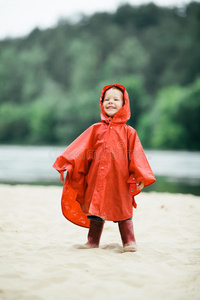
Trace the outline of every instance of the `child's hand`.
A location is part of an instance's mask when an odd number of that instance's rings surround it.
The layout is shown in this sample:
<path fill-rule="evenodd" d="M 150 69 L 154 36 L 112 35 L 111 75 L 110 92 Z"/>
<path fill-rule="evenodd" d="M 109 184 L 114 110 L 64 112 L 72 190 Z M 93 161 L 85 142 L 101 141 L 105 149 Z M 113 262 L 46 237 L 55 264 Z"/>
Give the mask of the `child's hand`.
<path fill-rule="evenodd" d="M 138 190 L 142 190 L 144 187 L 144 181 L 140 181 L 142 182 L 136 183 L 137 189 Z"/>

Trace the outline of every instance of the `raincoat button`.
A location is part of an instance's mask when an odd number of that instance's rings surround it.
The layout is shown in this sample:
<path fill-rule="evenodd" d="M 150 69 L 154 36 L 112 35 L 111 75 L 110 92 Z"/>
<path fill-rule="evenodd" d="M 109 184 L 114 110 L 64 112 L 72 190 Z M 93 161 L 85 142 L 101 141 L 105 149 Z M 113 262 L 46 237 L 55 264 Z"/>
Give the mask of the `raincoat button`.
<path fill-rule="evenodd" d="M 109 128 L 112 129 L 112 127 Z"/>
<path fill-rule="evenodd" d="M 105 167 L 101 167 L 102 171 L 104 168 Z"/>
<path fill-rule="evenodd" d="M 108 146 L 105 146 L 106 149 L 108 149 Z"/>
<path fill-rule="evenodd" d="M 101 189 L 97 189 L 97 192 L 101 191 L 99 190 Z"/>

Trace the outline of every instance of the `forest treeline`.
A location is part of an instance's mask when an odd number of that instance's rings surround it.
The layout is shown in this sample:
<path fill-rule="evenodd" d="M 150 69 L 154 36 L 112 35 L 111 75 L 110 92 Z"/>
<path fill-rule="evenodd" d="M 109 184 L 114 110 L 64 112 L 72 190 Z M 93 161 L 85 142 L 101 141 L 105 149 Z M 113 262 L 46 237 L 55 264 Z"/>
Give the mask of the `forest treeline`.
<path fill-rule="evenodd" d="M 63 19 L 59 21 L 56 27 L 41 31 L 37 28 L 24 38 L 0 40 L 0 144 L 68 144 L 90 125 L 100 120 L 99 99 L 102 88 L 105 84 L 117 83 L 124 84 L 130 96 L 132 116 L 128 124 L 136 128 L 145 148 L 164 149 L 177 149 L 200 150 L 199 130 L 200 126 L 200 3 L 193 2 L 181 8 L 170 8 L 157 6 L 152 3 L 140 6 L 122 5 L 118 7 L 115 13 L 96 13 L 90 16 L 83 16 L 75 23 Z"/>

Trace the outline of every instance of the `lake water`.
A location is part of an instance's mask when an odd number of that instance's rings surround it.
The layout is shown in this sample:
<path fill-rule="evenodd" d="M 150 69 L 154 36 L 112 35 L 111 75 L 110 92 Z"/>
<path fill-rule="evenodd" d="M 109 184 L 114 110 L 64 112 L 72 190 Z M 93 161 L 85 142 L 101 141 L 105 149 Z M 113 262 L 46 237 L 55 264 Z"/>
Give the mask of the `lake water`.
<path fill-rule="evenodd" d="M 14 146 L 0 145 L 0 183 L 7 183 L 14 184 L 18 183 L 29 184 L 54 184 L 59 185 L 59 173 L 51 167 L 52 166 L 57 156 L 63 151 L 65 147 L 47 146 Z M 191 193 L 196 195 L 200 195 L 200 152 L 168 151 L 146 150 L 145 152 L 149 162 L 156 177 L 157 182 L 144 190 L 149 191 L 185 193 Z"/>

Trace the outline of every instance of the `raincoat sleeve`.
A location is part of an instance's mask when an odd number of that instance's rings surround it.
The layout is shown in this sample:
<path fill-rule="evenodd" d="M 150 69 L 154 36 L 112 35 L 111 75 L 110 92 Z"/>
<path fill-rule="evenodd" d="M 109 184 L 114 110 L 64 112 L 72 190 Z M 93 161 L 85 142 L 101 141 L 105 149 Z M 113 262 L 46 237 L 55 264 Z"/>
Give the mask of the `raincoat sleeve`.
<path fill-rule="evenodd" d="M 64 180 L 64 172 L 67 171 L 66 181 L 67 179 L 68 183 L 70 179 L 72 176 L 73 170 L 73 166 L 74 165 L 70 164 L 62 155 L 58 157 L 53 165 L 53 166 L 60 174 L 60 179 L 62 183 Z"/>
<path fill-rule="evenodd" d="M 153 173 L 145 154 L 142 146 L 136 131 L 133 128 L 129 127 L 129 133 L 128 137 L 129 139 L 128 143 L 129 147 L 128 151 L 129 161 L 129 177 L 128 182 L 130 185 L 130 192 L 133 196 L 139 194 L 141 190 L 137 190 L 136 186 L 136 182 L 137 183 L 144 181 L 144 186 L 148 186 L 155 182 L 156 180 Z"/>
<path fill-rule="evenodd" d="M 66 181 L 70 182 L 72 180 L 77 182 L 80 181 L 81 177 L 86 175 L 88 171 L 89 163 L 91 161 L 92 157 L 92 141 L 93 125 L 86 130 L 73 142 L 66 148 L 60 156 L 58 156 L 53 166 L 61 175 L 60 177 L 62 182 L 63 182 L 64 178 L 64 172 L 67 171 Z"/>

